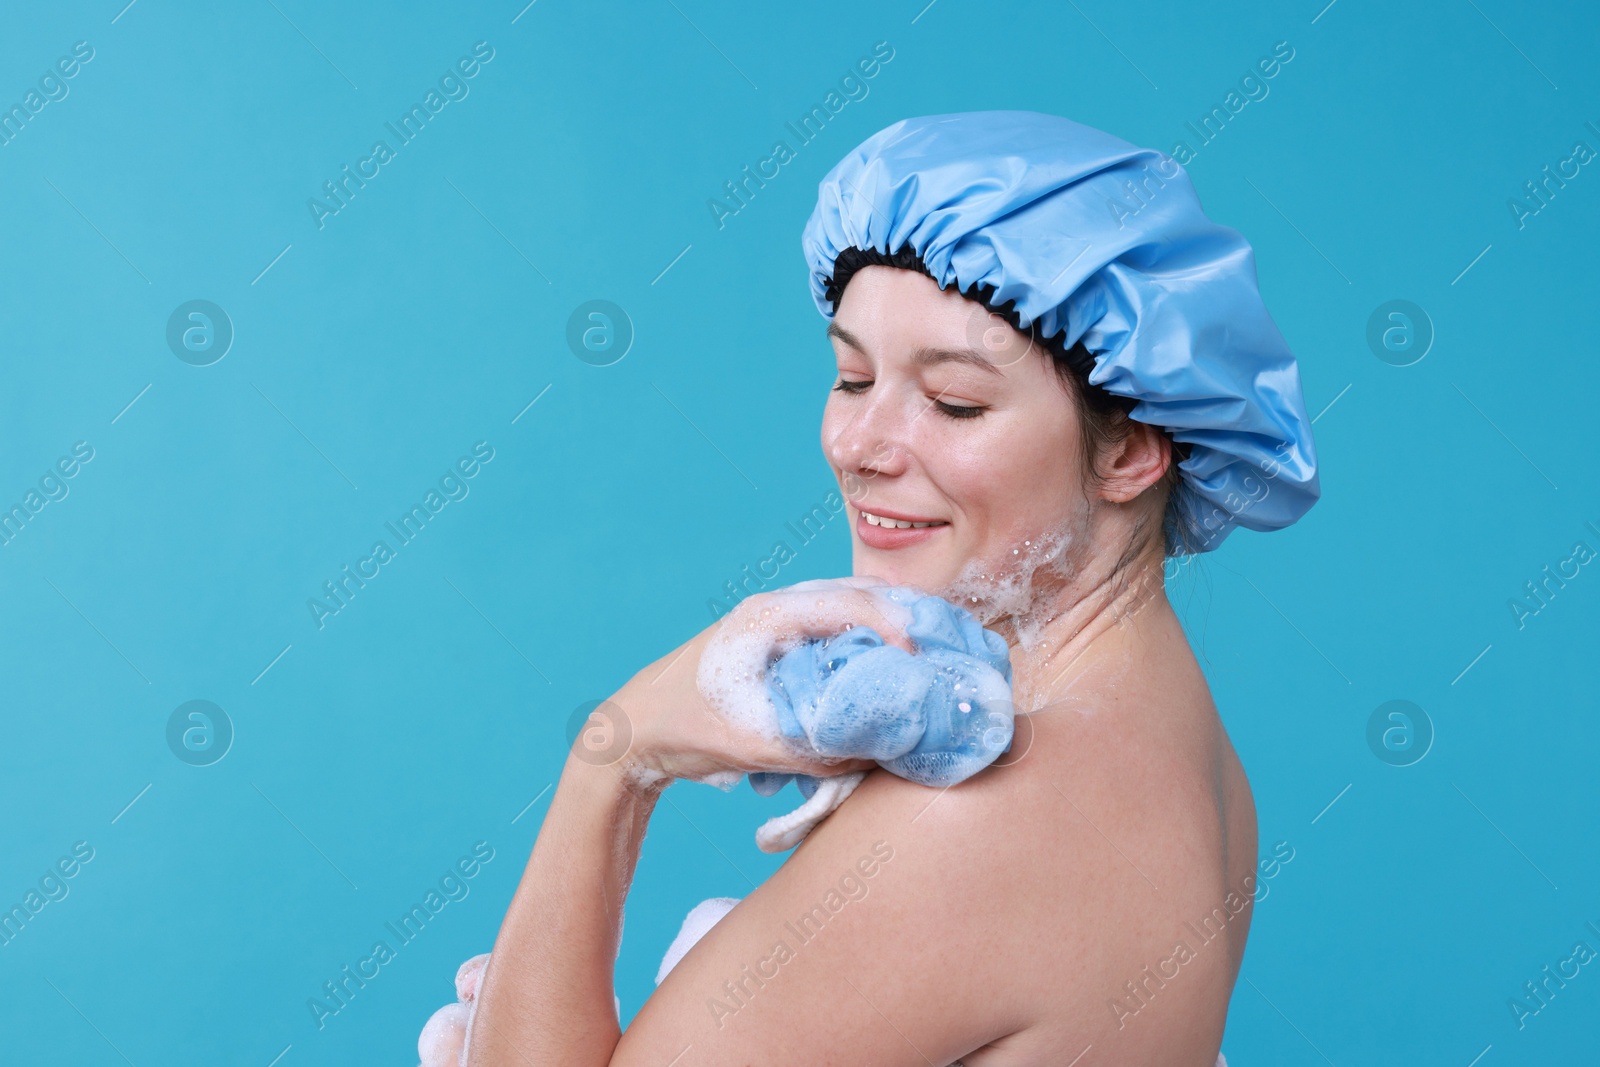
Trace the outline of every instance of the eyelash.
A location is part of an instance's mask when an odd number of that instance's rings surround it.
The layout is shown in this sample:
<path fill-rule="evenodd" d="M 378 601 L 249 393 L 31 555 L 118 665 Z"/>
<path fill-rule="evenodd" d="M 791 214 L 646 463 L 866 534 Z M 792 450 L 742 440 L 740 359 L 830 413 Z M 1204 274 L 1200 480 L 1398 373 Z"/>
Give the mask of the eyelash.
<path fill-rule="evenodd" d="M 985 411 L 984 407 L 951 405 L 935 400 L 935 405 L 946 417 L 956 420 L 964 420 L 979 417 Z M 847 395 L 860 395 L 871 382 L 850 382 L 841 378 L 832 389 Z"/>

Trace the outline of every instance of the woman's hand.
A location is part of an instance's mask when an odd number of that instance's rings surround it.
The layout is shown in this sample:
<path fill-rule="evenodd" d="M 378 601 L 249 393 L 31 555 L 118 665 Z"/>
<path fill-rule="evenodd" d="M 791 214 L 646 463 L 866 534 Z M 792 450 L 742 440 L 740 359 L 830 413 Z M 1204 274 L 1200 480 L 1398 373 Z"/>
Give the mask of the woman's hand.
<path fill-rule="evenodd" d="M 832 776 L 872 767 L 871 761 L 809 759 L 787 746 L 770 723 L 771 738 L 731 722 L 701 692 L 697 680 L 706 661 L 713 679 L 716 664 L 736 653 L 757 668 L 741 690 L 761 694 L 767 657 L 810 637 L 824 637 L 855 625 L 870 625 L 885 639 L 911 651 L 897 605 L 869 590 L 887 584 L 875 579 L 844 579 L 809 583 L 748 598 L 722 620 L 638 674 L 593 712 L 573 745 L 518 888 L 496 940 L 477 999 L 467 1063 L 609 1063 L 621 1036 L 611 979 L 620 944 L 624 908 L 649 820 L 661 791 L 673 778 L 686 777 L 729 785 L 751 769 Z M 438 1026 L 447 1031 L 460 1011 L 451 1011 Z M 751 709 L 734 707 L 735 720 Z"/>
<path fill-rule="evenodd" d="M 658 790 L 677 777 L 728 785 L 749 771 L 773 771 L 828 776 L 875 767 L 869 759 L 826 759 L 808 754 L 777 733 L 776 722 L 766 722 L 764 670 L 784 652 L 806 639 L 828 637 L 854 626 L 870 626 L 887 642 L 908 651 L 916 651 L 903 631 L 910 614 L 871 592 L 889 584 L 878 578 L 854 577 L 811 581 L 745 598 L 731 613 L 637 674 L 593 713 L 573 748 L 573 758 L 592 764 L 615 764 L 636 789 Z M 736 676 L 702 693 L 702 659 L 709 654 L 713 664 Z M 764 722 L 768 737 L 751 727 Z"/>

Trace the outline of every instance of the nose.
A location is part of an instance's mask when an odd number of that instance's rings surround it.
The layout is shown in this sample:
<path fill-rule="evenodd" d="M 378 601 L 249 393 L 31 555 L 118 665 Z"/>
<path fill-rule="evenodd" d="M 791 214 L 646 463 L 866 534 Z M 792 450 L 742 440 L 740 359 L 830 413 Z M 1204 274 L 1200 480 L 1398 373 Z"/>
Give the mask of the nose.
<path fill-rule="evenodd" d="M 906 439 L 907 423 L 894 398 L 886 389 L 853 400 L 828 443 L 828 454 L 831 462 L 848 479 L 872 479 L 884 474 L 892 476 L 903 472 L 907 465 L 908 451 Z"/>

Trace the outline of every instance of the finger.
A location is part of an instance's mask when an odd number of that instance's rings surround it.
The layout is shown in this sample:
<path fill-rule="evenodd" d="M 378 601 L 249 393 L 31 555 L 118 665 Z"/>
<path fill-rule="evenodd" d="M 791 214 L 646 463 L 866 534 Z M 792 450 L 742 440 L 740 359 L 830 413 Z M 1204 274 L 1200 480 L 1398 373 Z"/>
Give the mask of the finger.
<path fill-rule="evenodd" d="M 830 637 L 854 626 L 868 626 L 887 642 L 908 652 L 915 652 L 915 646 L 903 633 L 913 619 L 908 606 L 894 602 L 874 592 L 873 588 L 838 588 L 794 593 L 783 598 L 784 610 L 772 620 L 779 635 L 813 638 Z"/>

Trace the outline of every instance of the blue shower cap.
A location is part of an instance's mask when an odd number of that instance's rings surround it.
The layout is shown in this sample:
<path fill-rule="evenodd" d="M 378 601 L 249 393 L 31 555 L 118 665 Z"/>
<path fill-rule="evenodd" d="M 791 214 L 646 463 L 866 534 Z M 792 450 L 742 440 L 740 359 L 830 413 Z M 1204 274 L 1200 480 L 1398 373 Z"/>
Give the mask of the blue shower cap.
<path fill-rule="evenodd" d="M 1237 231 L 1208 220 L 1188 176 L 1174 159 L 1060 117 L 1028 111 L 989 111 L 903 119 L 868 138 L 827 173 L 802 238 L 813 298 L 824 317 L 833 318 L 836 295 L 829 292 L 837 256 L 848 247 L 890 255 L 909 248 L 942 289 L 952 286 L 995 309 L 1007 306 L 1014 325 L 1066 350 L 1080 344 L 1094 357 L 1089 382 L 1135 402 L 1130 417 L 1166 430 L 1189 450 L 1169 510 L 1168 551 L 1187 553 L 1213 549 L 1238 525 L 1263 532 L 1293 524 L 1320 496 L 1316 457 L 1296 362 L 1259 296 L 1252 248 Z"/>

